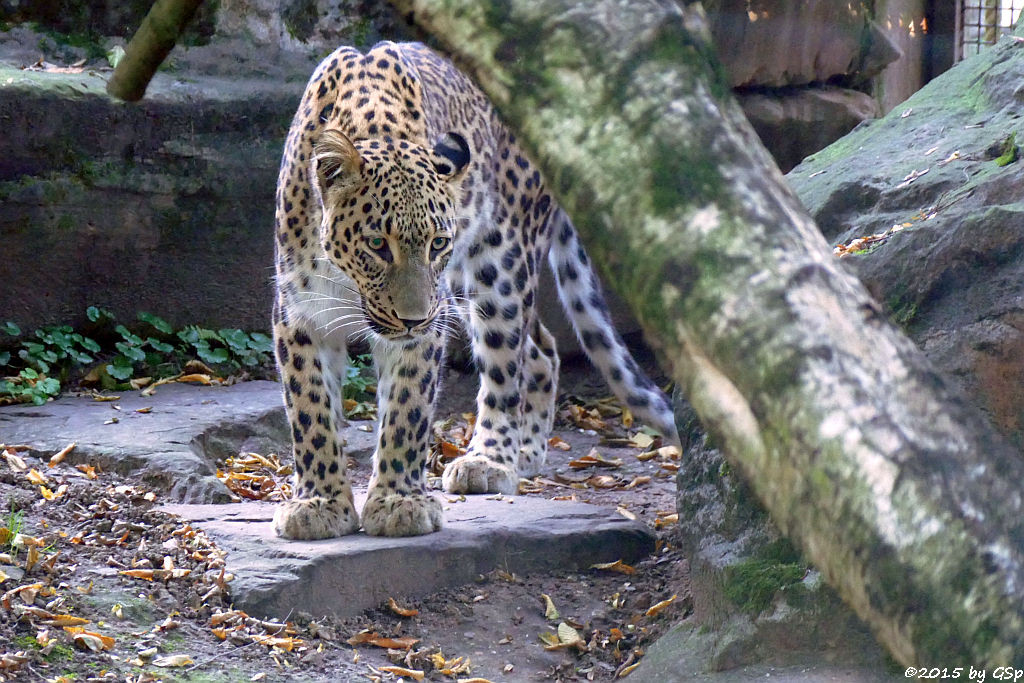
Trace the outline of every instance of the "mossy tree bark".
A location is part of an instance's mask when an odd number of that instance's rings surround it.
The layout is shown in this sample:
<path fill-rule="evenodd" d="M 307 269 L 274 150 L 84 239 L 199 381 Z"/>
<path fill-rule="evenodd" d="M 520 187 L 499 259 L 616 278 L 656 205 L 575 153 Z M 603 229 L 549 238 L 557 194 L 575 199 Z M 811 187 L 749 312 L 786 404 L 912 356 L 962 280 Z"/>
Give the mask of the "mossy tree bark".
<path fill-rule="evenodd" d="M 201 4 L 203 0 L 156 0 L 126 48 L 125 55 L 118 64 L 107 86 L 107 91 L 111 96 L 128 101 L 136 101 L 142 98 L 151 79 L 167 55 L 173 48 L 180 34 Z"/>
<path fill-rule="evenodd" d="M 584 236 L 608 283 L 624 297 L 732 464 L 744 474 L 773 516 L 900 662 L 921 666 L 997 666 L 1024 661 L 1024 526 L 1021 459 L 931 368 L 918 349 L 893 327 L 859 282 L 841 267 L 747 124 L 716 66 L 700 5 L 661 0 L 392 0 L 394 4 L 446 44 L 519 132 Z"/>

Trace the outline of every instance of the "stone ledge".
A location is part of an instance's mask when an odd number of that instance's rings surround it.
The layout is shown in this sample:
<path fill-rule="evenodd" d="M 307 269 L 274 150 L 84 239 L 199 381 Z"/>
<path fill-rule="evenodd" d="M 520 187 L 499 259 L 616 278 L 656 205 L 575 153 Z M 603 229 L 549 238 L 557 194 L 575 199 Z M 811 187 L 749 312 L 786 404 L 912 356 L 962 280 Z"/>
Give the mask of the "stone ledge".
<path fill-rule="evenodd" d="M 522 497 L 467 496 L 464 501 L 438 493 L 444 503 L 445 529 L 431 535 L 408 538 L 368 537 L 364 533 L 318 541 L 289 541 L 275 537 L 270 523 L 274 505 L 252 502 L 229 505 L 167 505 L 160 508 L 202 528 L 228 555 L 227 568 L 235 577 L 231 586 L 235 606 L 253 615 L 282 617 L 295 610 L 315 615 L 353 616 L 385 602 L 388 597 L 416 597 L 469 582 L 494 569 L 523 573 L 539 571 L 585 569 L 594 563 L 618 560 L 633 562 L 654 550 L 654 535 L 647 526 L 606 509 L 587 504 Z M 366 492 L 356 494 L 357 509 L 361 507 Z"/>

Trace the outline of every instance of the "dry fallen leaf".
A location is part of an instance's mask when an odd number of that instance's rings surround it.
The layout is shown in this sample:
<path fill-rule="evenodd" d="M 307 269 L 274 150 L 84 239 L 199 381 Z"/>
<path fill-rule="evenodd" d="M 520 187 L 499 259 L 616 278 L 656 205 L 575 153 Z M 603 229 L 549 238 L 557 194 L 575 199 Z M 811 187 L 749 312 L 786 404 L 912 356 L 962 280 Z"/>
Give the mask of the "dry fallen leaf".
<path fill-rule="evenodd" d="M 177 654 L 156 658 L 151 663 L 155 666 L 164 668 L 177 667 L 183 667 L 194 663 L 193 659 L 188 655 L 184 654 Z"/>
<path fill-rule="evenodd" d="M 656 529 L 660 529 L 678 523 L 679 519 L 678 513 L 671 513 L 673 514 L 659 515 L 655 520 L 654 525 Z"/>
<path fill-rule="evenodd" d="M 564 622 L 558 624 L 557 633 L 560 641 L 567 645 L 574 645 L 577 643 L 582 643 L 583 641 L 582 637 L 576 629 Z"/>
<path fill-rule="evenodd" d="M 592 564 L 591 568 L 595 569 L 612 571 L 630 575 L 635 574 L 636 572 L 635 568 L 625 563 L 621 559 L 613 562 Z"/>
<path fill-rule="evenodd" d="M 55 500 L 63 496 L 67 492 L 68 488 L 67 484 L 61 484 L 56 491 L 52 491 L 45 486 L 40 486 L 40 493 L 43 498 L 49 501 Z"/>
<path fill-rule="evenodd" d="M 571 445 L 567 442 L 557 436 L 551 436 L 548 441 L 548 446 L 553 449 L 563 451 L 567 451 L 571 449 Z"/>
<path fill-rule="evenodd" d="M 180 383 L 197 383 L 205 385 L 210 385 L 213 381 L 210 375 L 202 373 L 194 373 L 192 374 L 188 374 L 178 377 L 176 381 Z"/>
<path fill-rule="evenodd" d="M 471 666 L 471 660 L 463 657 L 454 657 L 450 659 L 445 658 L 443 652 L 439 651 L 430 655 L 430 660 L 434 669 L 445 676 L 456 676 L 463 673 L 469 673 Z"/>
<path fill-rule="evenodd" d="M 86 475 L 87 479 L 92 480 L 96 479 L 98 475 L 94 466 L 82 463 L 75 465 L 76 469 L 82 472 Z"/>
<path fill-rule="evenodd" d="M 657 616 L 662 611 L 670 605 L 678 598 L 675 594 L 670 598 L 659 602 L 653 605 L 645 611 L 646 616 L 651 617 Z"/>
<path fill-rule="evenodd" d="M 72 635 L 74 644 L 81 649 L 86 649 L 94 651 L 109 650 L 113 648 L 115 644 L 114 638 L 86 630 L 80 626 L 65 626 L 64 630 Z"/>
<path fill-rule="evenodd" d="M 630 440 L 635 447 L 647 450 L 654 442 L 655 438 L 649 434 L 643 432 L 639 432 L 631 437 Z"/>
<path fill-rule="evenodd" d="M 618 672 L 617 678 L 623 678 L 629 675 L 634 670 L 639 666 L 640 662 L 637 662 L 625 667 Z"/>
<path fill-rule="evenodd" d="M 419 613 L 418 609 L 408 608 L 404 608 L 398 605 L 394 598 L 389 598 L 387 604 L 388 608 L 394 613 L 403 617 L 410 617 L 418 615 Z"/>
<path fill-rule="evenodd" d="M 73 442 L 68 445 L 53 455 L 48 462 L 48 467 L 53 468 L 62 462 L 65 458 L 76 446 L 76 442 Z"/>
<path fill-rule="evenodd" d="M 380 670 L 397 676 L 410 678 L 417 681 L 422 681 L 425 677 L 425 672 L 421 670 L 417 670 L 394 666 L 382 666 L 378 668 Z"/>
<path fill-rule="evenodd" d="M 547 620 L 554 621 L 559 619 L 559 614 L 550 596 L 546 594 L 541 594 L 541 597 L 545 605 L 545 617 Z"/>
<path fill-rule="evenodd" d="M 395 649 L 410 649 L 421 639 L 409 636 L 407 637 L 394 638 L 384 637 L 373 631 L 365 630 L 358 633 L 346 641 L 350 645 L 354 646 L 362 644 L 367 644 L 382 648 Z"/>
<path fill-rule="evenodd" d="M 621 459 L 617 458 L 610 460 L 601 455 L 594 447 L 588 453 L 580 458 L 569 461 L 569 466 L 575 469 L 581 469 L 589 467 L 593 467 L 616 468 L 621 467 L 623 463 Z"/>
<path fill-rule="evenodd" d="M 149 581 L 154 580 L 154 569 L 133 569 L 129 570 L 124 570 L 118 573 L 135 578 L 142 579 Z"/>
<path fill-rule="evenodd" d="M 611 475 L 604 474 L 602 475 L 596 475 L 589 478 L 586 483 L 592 487 L 598 489 L 608 489 L 615 488 L 621 485 L 621 481 L 616 477 Z"/>
<path fill-rule="evenodd" d="M 17 473 L 23 472 L 27 469 L 27 465 L 24 460 L 19 456 L 8 446 L 4 451 L 5 460 L 10 468 Z"/>
<path fill-rule="evenodd" d="M 31 484 L 36 485 L 45 485 L 49 483 L 47 477 L 34 468 L 31 468 L 26 475 L 26 477 Z"/>
<path fill-rule="evenodd" d="M 30 573 L 39 561 L 40 557 L 38 547 L 34 545 L 29 547 L 26 559 L 25 568 L 25 573 Z"/>

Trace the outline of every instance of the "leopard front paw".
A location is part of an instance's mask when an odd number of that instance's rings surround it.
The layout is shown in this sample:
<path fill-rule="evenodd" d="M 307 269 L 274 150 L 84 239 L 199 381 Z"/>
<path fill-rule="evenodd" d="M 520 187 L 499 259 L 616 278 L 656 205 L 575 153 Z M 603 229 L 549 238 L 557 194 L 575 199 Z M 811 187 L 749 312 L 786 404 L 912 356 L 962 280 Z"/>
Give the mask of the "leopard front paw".
<path fill-rule="evenodd" d="M 440 530 L 442 526 L 442 510 L 440 502 L 428 494 L 401 494 L 390 492 L 375 492 L 371 490 L 370 494 L 363 509 L 363 528 L 368 535 L 393 537 L 423 535 Z"/>
<path fill-rule="evenodd" d="M 273 520 L 273 527 L 276 534 L 282 538 L 309 540 L 337 537 L 353 533 L 359 529 L 359 519 L 351 500 L 347 496 L 329 498 L 317 497 L 284 501 L 277 506 Z"/>
<path fill-rule="evenodd" d="M 477 455 L 465 455 L 446 465 L 442 480 L 444 490 L 451 493 L 491 493 L 514 494 L 518 491 L 519 477 L 514 467 L 498 463 L 485 456 Z"/>
<path fill-rule="evenodd" d="M 542 440 L 539 444 L 532 441 L 525 443 L 521 450 L 518 462 L 518 472 L 520 477 L 529 478 L 538 475 L 545 464 L 547 456 L 546 449 L 546 445 Z"/>

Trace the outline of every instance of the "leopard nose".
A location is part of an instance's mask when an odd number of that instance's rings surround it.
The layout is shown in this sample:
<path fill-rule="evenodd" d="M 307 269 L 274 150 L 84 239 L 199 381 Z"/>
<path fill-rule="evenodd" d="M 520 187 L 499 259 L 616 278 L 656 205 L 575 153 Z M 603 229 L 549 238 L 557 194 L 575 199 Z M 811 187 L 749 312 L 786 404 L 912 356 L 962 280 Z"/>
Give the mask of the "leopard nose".
<path fill-rule="evenodd" d="M 411 330 L 423 323 L 427 318 L 415 319 L 407 319 L 396 316 L 397 319 L 405 326 L 407 330 Z"/>

